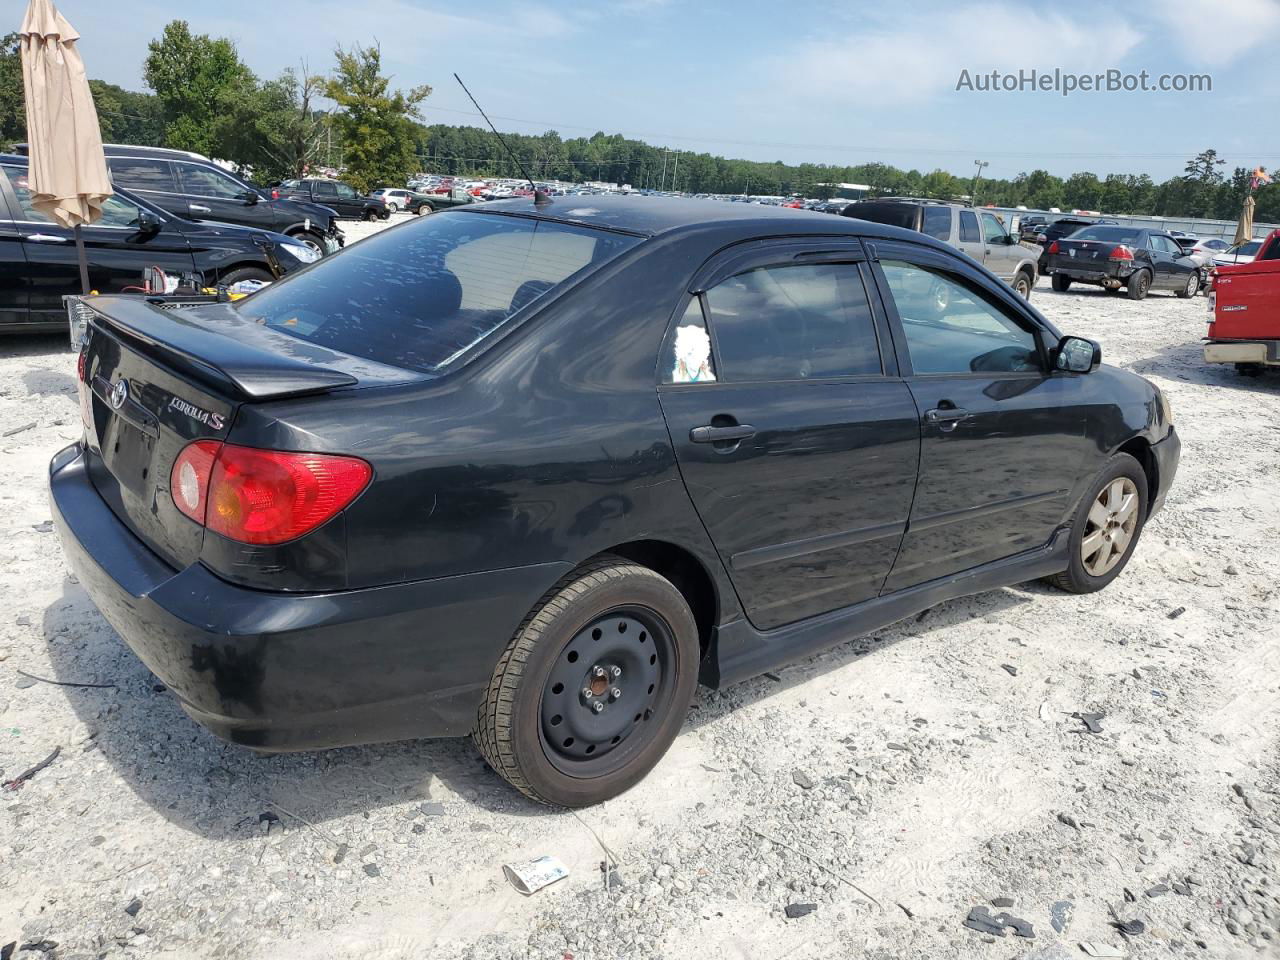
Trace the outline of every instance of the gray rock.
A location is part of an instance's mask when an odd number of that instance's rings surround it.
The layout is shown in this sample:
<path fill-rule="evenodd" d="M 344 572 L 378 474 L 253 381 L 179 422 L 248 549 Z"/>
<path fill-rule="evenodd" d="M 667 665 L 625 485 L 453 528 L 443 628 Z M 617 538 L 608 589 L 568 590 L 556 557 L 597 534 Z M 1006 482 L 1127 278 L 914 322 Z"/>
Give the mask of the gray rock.
<path fill-rule="evenodd" d="M 418 812 L 425 816 L 431 817 L 446 816 L 446 810 L 443 804 L 439 802 L 424 802 L 418 806 Z"/>
<path fill-rule="evenodd" d="M 797 769 L 792 771 L 792 779 L 795 784 L 805 790 L 809 790 L 814 787 L 814 783 L 807 773 L 802 770 Z"/>
<path fill-rule="evenodd" d="M 788 919 L 796 919 L 807 915 L 816 911 L 819 906 L 815 903 L 809 902 L 788 904 L 783 910 Z"/>
<path fill-rule="evenodd" d="M 373 863 L 363 864 L 363 870 L 366 875 L 370 877 L 377 877 L 381 876 L 381 872 L 377 864 Z"/>

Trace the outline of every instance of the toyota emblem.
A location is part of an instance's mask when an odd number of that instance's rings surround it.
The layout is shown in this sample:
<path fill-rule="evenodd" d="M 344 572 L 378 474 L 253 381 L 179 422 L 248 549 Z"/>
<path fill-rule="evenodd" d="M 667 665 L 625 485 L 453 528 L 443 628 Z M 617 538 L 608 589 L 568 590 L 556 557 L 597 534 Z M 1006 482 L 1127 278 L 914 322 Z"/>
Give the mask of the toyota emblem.
<path fill-rule="evenodd" d="M 127 381 L 123 379 L 119 379 L 115 384 L 110 394 L 110 403 L 113 409 L 119 410 L 124 404 L 128 398 L 129 391 Z"/>

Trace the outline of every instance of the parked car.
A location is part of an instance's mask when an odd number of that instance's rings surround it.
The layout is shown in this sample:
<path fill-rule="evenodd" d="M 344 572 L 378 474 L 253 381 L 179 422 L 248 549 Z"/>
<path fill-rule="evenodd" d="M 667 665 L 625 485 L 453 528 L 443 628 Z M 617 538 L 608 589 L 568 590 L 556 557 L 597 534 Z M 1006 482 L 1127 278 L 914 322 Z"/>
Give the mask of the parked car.
<path fill-rule="evenodd" d="M 390 214 L 407 209 L 414 198 L 422 195 L 413 190 L 393 188 L 378 188 L 370 192 L 370 197 L 381 200 Z"/>
<path fill-rule="evenodd" d="M 1034 241 L 1038 233 L 1042 233 L 1049 223 L 1049 219 L 1046 215 L 1038 214 L 1032 214 L 1020 218 L 1020 238 L 1024 241 Z"/>
<path fill-rule="evenodd" d="M 82 228 L 91 288 L 104 293 L 142 290 L 144 271 L 155 265 L 172 277 L 197 274 L 208 285 L 234 283 L 244 279 L 273 280 L 271 258 L 286 272 L 320 258 L 317 252 L 294 237 L 235 225 L 189 220 L 174 216 L 118 187 L 115 194 L 104 201 L 101 220 Z M 0 155 L 0 333 L 66 331 L 68 319 L 61 296 L 82 293 L 74 230 L 59 225 L 32 207 L 27 179 L 28 161 L 24 156 Z"/>
<path fill-rule="evenodd" d="M 1181 298 L 1193 297 L 1198 291 L 1204 278 L 1199 264 L 1184 253 L 1174 239 L 1165 232 L 1130 226 L 1090 226 L 1078 230 L 1064 238 L 1053 241 L 1045 251 L 1054 291 L 1065 292 L 1074 283 L 1085 283 L 1113 291 L 1125 288 L 1130 299 L 1141 300 L 1153 289 L 1171 291 Z"/>
<path fill-rule="evenodd" d="M 968 255 L 995 273 L 1025 299 L 1029 299 L 1038 277 L 1035 251 L 1021 245 L 1016 232 L 1010 233 L 994 213 L 955 203 L 907 198 L 892 198 L 851 203 L 841 211 L 841 215 L 918 231 L 950 245 Z"/>
<path fill-rule="evenodd" d="M 1207 284 L 1213 267 L 1213 256 L 1211 252 L 1200 246 L 1201 242 L 1198 238 L 1190 235 L 1179 235 L 1172 233 L 1170 235 L 1175 242 L 1183 256 L 1194 262 L 1199 272 L 1201 290 Z"/>
<path fill-rule="evenodd" d="M 1214 255 L 1212 264 L 1216 267 L 1230 266 L 1252 262 L 1262 246 L 1262 241 L 1255 240 L 1232 245 L 1225 250 Z"/>
<path fill-rule="evenodd" d="M 113 184 L 175 216 L 193 220 L 208 220 L 241 225 L 288 235 L 325 255 L 339 250 L 345 241 L 334 211 L 323 206 L 282 200 L 262 191 L 200 154 L 161 148 L 108 144 L 104 149 Z"/>
<path fill-rule="evenodd" d="M 1038 268 L 1040 275 L 1047 275 L 1051 272 L 1048 266 L 1048 258 L 1045 252 L 1050 244 L 1057 240 L 1069 235 L 1084 227 L 1099 224 L 1116 224 L 1115 220 L 1100 220 L 1074 216 L 1072 217 L 1062 217 L 1055 220 L 1037 234 L 1036 241 L 1040 246 L 1040 253 L 1038 259 Z"/>
<path fill-rule="evenodd" d="M 478 202 L 479 198 L 463 187 L 454 187 L 443 193 L 416 194 L 406 209 L 420 216 L 427 215 L 442 210 Z"/>
<path fill-rule="evenodd" d="M 1230 248 L 1231 244 L 1224 240 L 1216 238 L 1210 238 L 1206 239 L 1197 239 L 1191 250 L 1196 253 L 1206 254 L 1211 260 L 1213 256 Z"/>
<path fill-rule="evenodd" d="M 391 210 L 382 199 L 362 194 L 349 184 L 339 181 L 315 178 L 283 181 L 276 189 L 281 196 L 323 205 L 336 211 L 337 215 L 344 218 L 369 220 L 389 218 Z"/>
<path fill-rule="evenodd" d="M 85 435 L 52 458 L 51 510 L 72 570 L 107 618 L 192 717 L 226 739 L 266 752 L 471 733 L 493 769 L 530 797 L 569 807 L 600 802 L 636 784 L 666 752 L 686 718 L 696 684 L 729 685 L 958 596 L 1043 577 L 1074 594 L 1102 590 L 1120 574 L 1175 477 L 1180 444 L 1160 389 L 1134 373 L 1103 365 L 1097 343 L 1062 334 L 986 268 L 931 237 L 862 220 L 747 205 L 600 196 L 589 205 L 517 201 L 460 208 L 385 231 L 241 301 L 167 313 L 134 299 L 96 298 L 79 364 Z"/>
<path fill-rule="evenodd" d="M 1214 270 L 1212 289 L 1209 295 L 1210 324 L 1204 354 L 1207 363 L 1233 363 L 1237 370 L 1247 375 L 1256 375 L 1268 367 L 1280 367 L 1280 230 L 1275 230 L 1260 243 L 1260 253 L 1250 262 L 1219 267 Z"/>

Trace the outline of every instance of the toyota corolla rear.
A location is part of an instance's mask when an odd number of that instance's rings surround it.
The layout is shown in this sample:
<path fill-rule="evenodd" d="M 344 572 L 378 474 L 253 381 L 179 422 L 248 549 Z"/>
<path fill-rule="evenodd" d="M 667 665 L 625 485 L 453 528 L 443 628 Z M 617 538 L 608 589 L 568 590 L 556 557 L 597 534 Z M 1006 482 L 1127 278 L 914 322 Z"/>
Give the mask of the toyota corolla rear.
<path fill-rule="evenodd" d="M 430 490 L 415 498 L 405 487 L 405 464 L 430 455 L 434 425 L 469 403 L 448 375 L 542 297 L 561 292 L 637 240 L 514 217 L 459 214 L 415 222 L 359 244 L 243 301 L 173 311 L 139 297 L 96 297 L 77 362 L 83 438 L 55 455 L 49 469 L 53 514 L 70 566 L 109 622 L 196 719 L 227 739 L 265 750 L 295 749 L 469 731 L 477 697 L 514 625 L 546 587 L 547 570 L 451 569 L 449 556 L 432 557 L 432 566 L 401 562 L 393 532 L 406 518 L 386 515 L 389 502 L 432 506 Z M 389 403 L 418 417 L 378 446 L 367 437 Z"/>

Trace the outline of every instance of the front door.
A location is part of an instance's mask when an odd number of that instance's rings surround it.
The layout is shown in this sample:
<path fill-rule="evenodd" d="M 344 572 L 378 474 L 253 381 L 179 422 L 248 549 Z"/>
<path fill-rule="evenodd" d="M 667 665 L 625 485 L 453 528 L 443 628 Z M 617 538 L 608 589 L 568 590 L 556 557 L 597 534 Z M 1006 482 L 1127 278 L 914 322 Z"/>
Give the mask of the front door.
<path fill-rule="evenodd" d="M 19 227 L 20 209 L 10 198 L 4 184 L 0 184 L 0 327 L 29 322 L 28 305 L 28 276 L 29 270 Z"/>
<path fill-rule="evenodd" d="M 177 171 L 180 187 L 187 200 L 187 216 L 192 219 L 217 221 L 271 230 L 275 228 L 275 211 L 271 204 L 237 180 L 219 170 L 193 163 L 178 160 L 173 164 Z"/>
<path fill-rule="evenodd" d="M 1014 273 L 1022 259 L 1022 249 L 1010 236 L 1003 225 L 994 214 L 985 211 L 980 214 L 984 240 L 984 265 L 1003 280 L 1007 282 L 1012 281 Z"/>
<path fill-rule="evenodd" d="M 156 265 L 172 277 L 192 272 L 195 266 L 187 242 L 181 233 L 164 224 L 159 231 L 145 232 L 138 229 L 139 207 L 117 195 L 105 199 L 101 219 L 94 225 L 81 228 L 87 258 L 91 289 L 104 294 L 142 289 L 145 268 Z M 23 215 L 18 224 L 29 269 L 29 304 L 31 322 L 55 322 L 66 314 L 61 296 L 81 293 L 74 230 L 56 224 L 32 207 L 26 168 L 6 165 L 2 166 Z"/>
<path fill-rule="evenodd" d="M 873 313 L 865 284 L 871 280 L 856 244 L 841 256 L 826 242 L 816 262 L 804 262 L 809 245 L 779 243 L 772 249 L 718 262 L 705 273 L 663 352 L 660 397 L 683 479 L 753 625 L 766 630 L 877 596 L 902 539 L 916 476 L 919 441 L 918 417 L 908 386 L 896 376 L 884 318 Z"/>
<path fill-rule="evenodd" d="M 879 280 L 891 310 L 900 361 L 910 363 L 908 382 L 921 416 L 921 464 L 908 531 L 886 587 L 888 592 L 943 577 L 1047 543 L 1065 517 L 1074 481 L 1097 456 L 1086 440 L 1078 377 L 1051 375 L 1036 324 L 982 285 L 976 271 L 966 275 L 964 266 L 941 255 L 897 243 L 877 242 Z"/>

